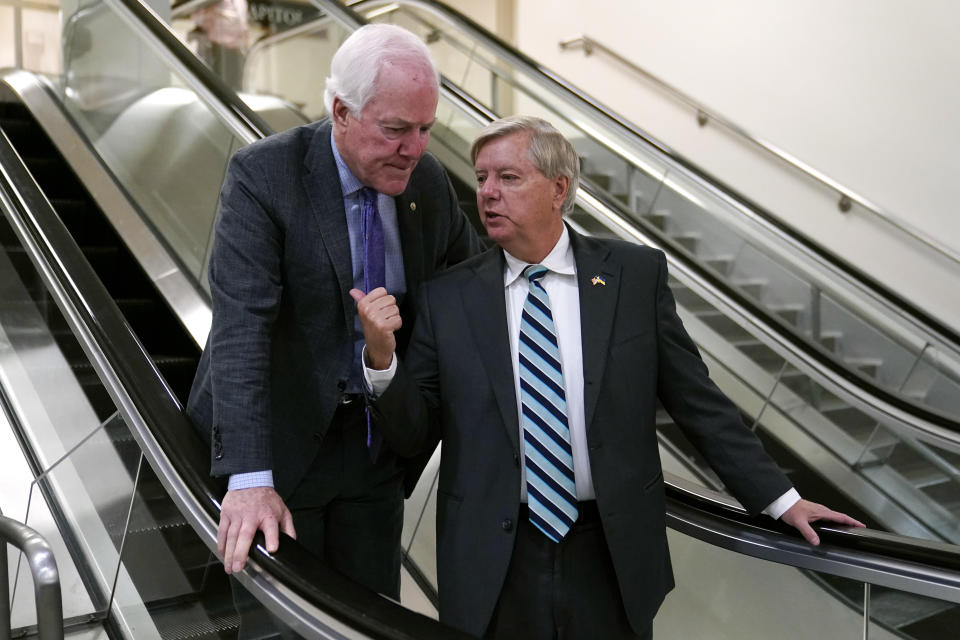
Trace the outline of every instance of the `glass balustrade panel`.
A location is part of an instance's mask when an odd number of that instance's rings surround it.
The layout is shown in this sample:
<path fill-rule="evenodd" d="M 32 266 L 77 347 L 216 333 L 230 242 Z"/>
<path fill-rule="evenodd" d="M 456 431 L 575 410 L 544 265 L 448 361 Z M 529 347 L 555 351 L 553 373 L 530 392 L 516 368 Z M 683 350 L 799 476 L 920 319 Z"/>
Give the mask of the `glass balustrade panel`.
<path fill-rule="evenodd" d="M 55 84 L 59 97 L 76 124 L 149 221 L 192 275 L 200 276 L 227 159 L 242 144 L 205 102 L 191 90 L 166 57 L 105 2 L 93 2 L 82 4 L 64 18 L 64 72 Z"/>
<path fill-rule="evenodd" d="M 26 524 L 46 539 L 57 559 L 61 591 L 71 596 L 63 600 L 64 617 L 85 616 L 104 609 L 106 601 L 103 592 L 87 593 L 82 576 L 68 551 L 68 546 L 44 494 L 39 490 L 35 476 L 22 453 L 13 429 L 17 424 L 23 442 L 31 449 L 43 448 L 32 457 L 42 470 L 51 468 L 99 430 L 100 424 L 95 412 L 90 411 L 79 381 L 78 362 L 68 354 L 82 354 L 78 345 L 61 335 L 66 329 L 66 324 L 45 292 L 41 278 L 20 245 L 4 216 L 0 211 L 0 391 L 6 412 L 0 419 L 0 428 L 8 430 L 3 436 L 2 460 L 3 494 L 0 501 L 4 515 Z M 17 630 L 37 623 L 31 572 L 25 558 L 11 547 L 0 550 L 8 556 L 11 578 L 11 626 Z"/>

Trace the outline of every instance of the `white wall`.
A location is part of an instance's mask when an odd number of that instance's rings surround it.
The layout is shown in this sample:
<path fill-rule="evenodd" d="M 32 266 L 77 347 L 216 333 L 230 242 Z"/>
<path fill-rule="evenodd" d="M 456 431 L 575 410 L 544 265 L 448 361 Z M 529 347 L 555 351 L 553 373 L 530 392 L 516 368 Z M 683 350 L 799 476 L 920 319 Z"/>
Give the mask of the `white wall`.
<path fill-rule="evenodd" d="M 779 168 L 714 127 L 698 128 L 691 112 L 644 83 L 607 56 L 560 50 L 558 40 L 583 32 L 604 43 L 740 125 L 856 191 L 909 224 L 960 254 L 960 180 L 956 180 L 956 150 L 960 144 L 960 83 L 957 79 L 960 57 L 960 4 L 947 0 L 926 0 L 908 5 L 897 0 L 810 0 L 800 3 L 741 0 L 719 3 L 708 0 L 673 0 L 669 3 L 644 0 L 568 0 L 561 4 L 544 0 L 516 0 L 515 41 L 521 50 L 561 74 L 702 167 L 788 220 L 791 224 L 960 330 L 960 295 L 955 291 L 960 265 L 935 254 L 922 255 L 917 246 L 860 208 L 841 215 L 834 195 Z M 487 12 L 493 1 L 478 3 Z"/>

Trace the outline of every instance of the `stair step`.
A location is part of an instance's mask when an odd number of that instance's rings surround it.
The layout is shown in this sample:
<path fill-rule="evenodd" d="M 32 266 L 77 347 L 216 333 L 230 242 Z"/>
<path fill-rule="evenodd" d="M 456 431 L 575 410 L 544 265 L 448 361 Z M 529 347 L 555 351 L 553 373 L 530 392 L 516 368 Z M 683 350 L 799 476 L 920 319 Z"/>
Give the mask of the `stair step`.
<path fill-rule="evenodd" d="M 925 494 L 956 516 L 960 515 L 960 484 L 944 475 L 942 482 L 925 485 L 922 489 Z"/>
<path fill-rule="evenodd" d="M 854 358 L 843 358 L 844 362 L 849 366 L 859 371 L 872 378 L 876 378 L 879 371 L 883 364 L 883 360 L 879 358 L 867 357 L 858 357 Z"/>
<path fill-rule="evenodd" d="M 768 310 L 772 312 L 788 323 L 794 326 L 799 326 L 799 321 L 806 309 L 805 305 L 799 304 L 791 303 L 787 304 L 767 305 Z"/>
<path fill-rule="evenodd" d="M 612 176 L 608 174 L 598 173 L 586 173 L 583 177 L 605 191 L 609 191 L 612 183 Z"/>
<path fill-rule="evenodd" d="M 821 333 L 819 340 L 820 344 L 829 351 L 836 353 L 839 349 L 842 337 L 842 332 L 838 331 L 826 331 Z"/>
<path fill-rule="evenodd" d="M 732 341 L 731 344 L 746 355 L 753 361 L 760 365 L 766 370 L 772 372 L 778 372 L 784 361 L 783 357 L 767 345 L 755 338 L 751 338 Z"/>
<path fill-rule="evenodd" d="M 671 290 L 675 300 L 678 305 L 691 312 L 704 311 L 713 311 L 714 307 L 691 289 L 683 285 L 672 285 Z"/>
<path fill-rule="evenodd" d="M 239 616 L 236 612 L 228 610 L 214 615 L 209 614 L 200 604 L 195 604 L 187 608 L 172 608 L 162 611 L 153 611 L 152 616 L 161 632 L 162 640 L 178 640 L 186 638 L 193 640 L 219 640 L 223 638 L 235 637 L 236 632 L 239 628 Z"/>
<path fill-rule="evenodd" d="M 650 222 L 655 227 L 663 231 L 668 231 L 668 226 L 670 215 L 669 211 L 654 211 L 641 217 Z"/>
<path fill-rule="evenodd" d="M 721 275 L 726 276 L 729 272 L 732 265 L 735 259 L 733 255 L 719 255 L 721 256 L 707 257 L 702 257 L 701 260 L 705 266 L 711 269 Z"/>
<path fill-rule="evenodd" d="M 685 233 L 671 234 L 671 239 L 675 241 L 680 246 L 696 256 L 700 241 L 702 238 L 702 234 L 698 232 L 683 232 Z"/>
<path fill-rule="evenodd" d="M 944 473 L 916 451 L 901 443 L 891 454 L 887 460 L 887 464 L 896 471 L 915 487 L 920 489 L 940 483 L 947 478 Z"/>
<path fill-rule="evenodd" d="M 750 278 L 748 279 L 734 279 L 730 281 L 732 285 L 747 295 L 757 300 L 761 299 L 764 291 L 769 284 L 769 280 L 761 278 Z"/>
<path fill-rule="evenodd" d="M 856 431 L 867 430 L 867 438 L 878 423 L 876 419 L 869 415 L 851 406 L 847 405 L 837 408 L 821 409 L 821 413 L 830 419 L 834 424 L 849 431 Z M 860 441 L 866 443 L 866 438 Z M 876 446 L 881 446 L 879 442 Z"/>
<path fill-rule="evenodd" d="M 728 339 L 733 340 L 751 337 L 753 336 L 735 321 L 718 310 L 712 309 L 694 312 L 696 315 L 713 329 Z"/>

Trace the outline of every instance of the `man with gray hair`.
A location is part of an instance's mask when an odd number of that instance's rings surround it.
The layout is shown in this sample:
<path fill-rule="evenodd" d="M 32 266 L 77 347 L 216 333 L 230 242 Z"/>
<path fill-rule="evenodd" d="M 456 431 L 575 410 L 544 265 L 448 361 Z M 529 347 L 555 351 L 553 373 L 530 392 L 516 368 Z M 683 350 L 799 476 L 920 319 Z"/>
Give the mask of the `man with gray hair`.
<path fill-rule="evenodd" d="M 579 177 L 578 156 L 570 143 L 547 122 L 527 116 L 497 120 L 481 131 L 472 148 L 480 218 L 497 247 L 444 273 L 424 286 L 409 348 L 397 359 L 395 333 L 403 327 L 396 305 L 382 290 L 352 291 L 366 336 L 365 369 L 385 435 L 412 449 L 443 443 L 437 498 L 437 562 L 441 621 L 480 637 L 537 639 L 651 638 L 653 617 L 673 582 L 665 529 L 665 499 L 656 432 L 658 399 L 748 511 L 783 518 L 814 544 L 820 543 L 809 522 L 822 519 L 859 526 L 849 517 L 800 498 L 730 402 L 708 378 L 707 369 L 677 316 L 663 252 L 627 242 L 586 237 L 565 226 L 562 216 L 572 210 Z"/>
<path fill-rule="evenodd" d="M 325 562 L 370 588 L 398 599 L 404 478 L 411 489 L 420 469 L 408 461 L 410 451 L 385 438 L 368 421 L 359 356 L 364 341 L 349 290 L 388 290 L 405 319 L 415 303 L 421 280 L 480 251 L 479 240 L 457 203 L 449 178 L 435 158 L 425 153 L 438 102 L 439 75 L 428 49 L 415 35 L 393 25 L 368 25 L 354 32 L 334 55 L 324 97 L 330 120 L 302 126 L 245 147 L 232 157 L 222 189 L 209 270 L 213 309 L 213 323 L 188 402 L 188 413 L 211 444 L 211 475 L 229 478 L 219 523 L 218 544 L 227 574 L 242 570 L 255 532 L 263 531 L 268 552 L 278 549 L 278 530 L 295 537 Z M 397 338 L 402 352 L 406 335 Z"/>

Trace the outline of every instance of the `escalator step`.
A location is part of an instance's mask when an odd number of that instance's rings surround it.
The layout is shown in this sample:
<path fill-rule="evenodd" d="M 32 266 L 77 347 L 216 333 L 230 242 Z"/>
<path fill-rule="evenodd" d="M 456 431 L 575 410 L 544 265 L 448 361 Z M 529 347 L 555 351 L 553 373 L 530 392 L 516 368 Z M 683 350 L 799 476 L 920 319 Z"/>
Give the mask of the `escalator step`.
<path fill-rule="evenodd" d="M 191 640 L 217 640 L 222 638 L 235 637 L 236 631 L 239 627 L 239 617 L 233 610 L 228 610 L 218 615 L 210 615 L 199 605 L 195 604 L 186 609 L 172 608 L 167 611 L 152 611 L 153 618 L 161 632 L 162 640 L 179 640 L 187 638 Z"/>

